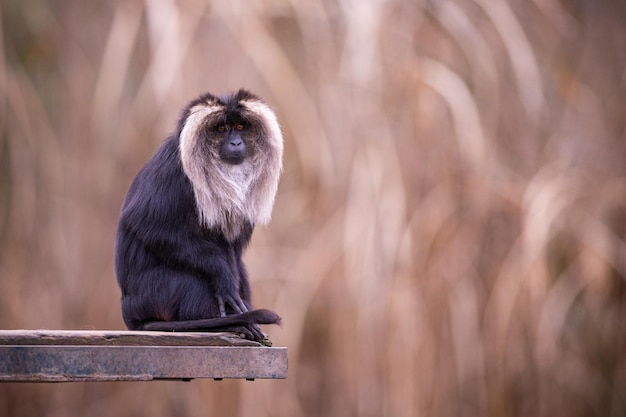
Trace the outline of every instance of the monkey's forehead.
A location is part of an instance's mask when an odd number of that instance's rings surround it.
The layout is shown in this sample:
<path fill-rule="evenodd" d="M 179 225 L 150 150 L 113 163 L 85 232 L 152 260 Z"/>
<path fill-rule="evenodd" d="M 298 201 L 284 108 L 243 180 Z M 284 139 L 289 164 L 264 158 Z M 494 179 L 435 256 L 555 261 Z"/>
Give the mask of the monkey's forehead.
<path fill-rule="evenodd" d="M 202 118 L 204 121 L 209 123 L 214 122 L 235 122 L 243 120 L 247 120 L 258 119 L 260 115 L 255 112 L 256 105 L 264 105 L 260 102 L 254 101 L 239 101 L 228 105 L 212 103 L 204 103 L 196 104 L 189 109 L 187 117 L 188 118 L 193 116 Z"/>
<path fill-rule="evenodd" d="M 219 98 L 223 105 L 224 104 L 227 105 L 231 103 L 235 103 L 245 101 L 259 101 L 263 102 L 261 98 L 248 91 L 244 89 L 241 89 L 236 92 L 232 93 L 228 93 Z"/>
<path fill-rule="evenodd" d="M 211 94 L 206 94 L 191 102 L 187 108 L 187 117 L 193 114 L 202 113 L 207 119 L 220 120 L 237 120 L 242 118 L 247 119 L 256 116 L 261 116 L 258 111 L 261 107 L 269 109 L 266 103 L 262 99 L 246 90 L 242 89 L 236 92 L 226 94 L 221 97 L 217 97 Z"/>
<path fill-rule="evenodd" d="M 188 107 L 191 108 L 199 104 L 214 105 L 229 107 L 245 101 L 251 101 L 264 102 L 261 98 L 244 89 L 237 90 L 239 91 L 226 93 L 220 96 L 209 93 L 202 94 L 197 98 L 189 103 Z"/>

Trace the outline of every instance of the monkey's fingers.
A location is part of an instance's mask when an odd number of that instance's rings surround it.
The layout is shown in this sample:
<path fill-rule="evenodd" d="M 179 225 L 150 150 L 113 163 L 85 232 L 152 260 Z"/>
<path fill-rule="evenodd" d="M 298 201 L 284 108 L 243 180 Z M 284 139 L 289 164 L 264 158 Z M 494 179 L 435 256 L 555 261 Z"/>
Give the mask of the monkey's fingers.
<path fill-rule="evenodd" d="M 238 304 L 239 312 L 245 312 L 249 311 L 247 307 L 243 301 L 241 297 L 237 297 L 234 301 Z"/>
<path fill-rule="evenodd" d="M 239 297 L 226 296 L 226 297 L 217 296 L 218 306 L 220 313 L 221 318 L 226 316 L 226 305 L 229 305 L 233 310 L 235 314 L 240 314 L 248 311 L 248 309 L 245 305 L 242 299 Z"/>
<path fill-rule="evenodd" d="M 242 326 L 237 329 L 236 328 L 236 332 L 241 334 L 247 339 L 255 341 L 260 342 L 264 340 L 266 336 L 262 331 L 258 325 L 254 324 L 247 324 L 249 325 Z"/>
<path fill-rule="evenodd" d="M 243 302 L 243 300 L 239 297 L 233 297 L 229 296 L 225 301 L 232 307 L 235 312 L 235 313 L 240 314 L 244 312 L 249 311 Z"/>
<path fill-rule="evenodd" d="M 260 342 L 266 337 L 265 333 L 261 330 L 259 326 L 255 324 L 252 324 L 248 326 L 254 338 L 253 340 Z"/>
<path fill-rule="evenodd" d="M 220 316 L 222 317 L 226 317 L 225 304 L 224 300 L 221 296 L 217 296 L 218 306 L 220 312 Z"/>

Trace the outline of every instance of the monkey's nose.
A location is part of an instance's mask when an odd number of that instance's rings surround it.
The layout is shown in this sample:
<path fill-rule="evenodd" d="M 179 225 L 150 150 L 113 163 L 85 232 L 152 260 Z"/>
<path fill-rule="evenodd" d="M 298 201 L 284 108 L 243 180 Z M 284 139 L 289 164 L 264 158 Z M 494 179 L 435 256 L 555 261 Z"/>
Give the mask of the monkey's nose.
<path fill-rule="evenodd" d="M 237 138 L 236 139 L 232 139 L 228 142 L 227 151 L 227 152 L 231 154 L 235 154 L 237 156 L 241 156 L 245 153 L 246 149 L 245 143 L 241 140 L 241 139 Z"/>

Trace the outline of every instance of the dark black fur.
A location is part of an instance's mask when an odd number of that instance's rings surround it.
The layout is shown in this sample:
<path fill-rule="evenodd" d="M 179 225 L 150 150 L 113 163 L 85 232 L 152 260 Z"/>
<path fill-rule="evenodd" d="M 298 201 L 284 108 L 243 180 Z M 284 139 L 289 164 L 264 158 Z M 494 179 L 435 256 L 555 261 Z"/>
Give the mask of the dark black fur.
<path fill-rule="evenodd" d="M 209 229 L 199 223 L 192 186 L 182 167 L 179 146 L 179 136 L 190 108 L 196 104 L 210 100 L 221 100 L 210 95 L 205 95 L 190 104 L 183 113 L 176 134 L 168 138 L 162 146 L 138 174 L 130 188 L 122 208 L 117 234 L 115 263 L 117 278 L 122 291 L 122 305 L 123 319 L 129 329 L 177 331 L 192 330 L 241 332 L 251 339 L 261 340 L 264 336 L 257 324 L 278 324 L 281 320 L 277 314 L 268 310 L 252 310 L 250 286 L 246 269 L 242 261 L 242 254 L 250 240 L 254 225 L 247 223 L 237 238 L 229 242 L 219 230 Z M 219 299 L 225 308 L 226 316 L 221 316 Z"/>

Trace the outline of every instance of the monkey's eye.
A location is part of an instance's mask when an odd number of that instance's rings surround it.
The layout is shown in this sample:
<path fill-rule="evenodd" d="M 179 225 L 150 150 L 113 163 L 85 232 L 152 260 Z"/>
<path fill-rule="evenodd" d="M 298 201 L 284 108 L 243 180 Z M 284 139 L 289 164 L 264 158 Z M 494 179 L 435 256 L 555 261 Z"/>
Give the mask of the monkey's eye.
<path fill-rule="evenodd" d="M 238 124 L 236 124 L 235 127 L 237 131 L 243 131 L 245 129 L 245 125 L 240 123 Z"/>
<path fill-rule="evenodd" d="M 226 126 L 223 124 L 217 126 L 217 131 L 221 133 L 224 133 L 226 130 Z"/>

